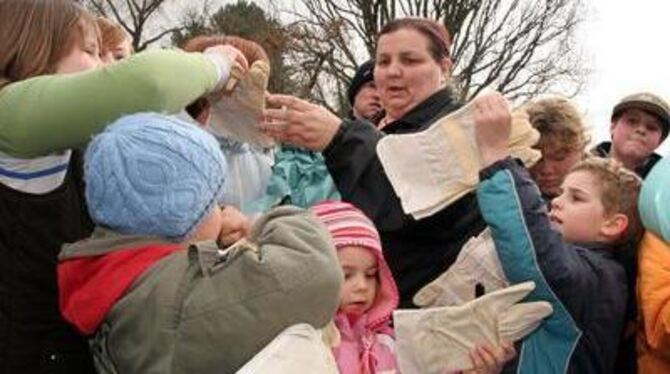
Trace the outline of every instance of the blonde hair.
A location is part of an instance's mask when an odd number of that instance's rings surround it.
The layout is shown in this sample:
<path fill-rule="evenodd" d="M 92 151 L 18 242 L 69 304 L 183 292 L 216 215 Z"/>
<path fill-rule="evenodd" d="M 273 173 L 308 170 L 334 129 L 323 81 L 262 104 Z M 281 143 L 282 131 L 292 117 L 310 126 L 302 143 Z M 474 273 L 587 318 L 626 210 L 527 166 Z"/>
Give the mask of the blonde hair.
<path fill-rule="evenodd" d="M 97 17 L 96 22 L 101 34 L 101 40 L 102 42 L 100 48 L 102 55 L 111 50 L 113 50 L 118 46 L 127 41 L 131 44 L 131 52 L 133 51 L 132 42 L 132 38 L 128 32 L 120 25 L 104 17 Z"/>
<path fill-rule="evenodd" d="M 559 152 L 570 152 L 579 150 L 585 153 L 585 149 L 590 140 L 581 115 L 576 107 L 570 100 L 560 97 L 554 97 L 536 100 L 529 103 L 524 106 L 525 111 L 528 113 L 529 119 L 533 127 L 537 129 L 540 134 L 540 138 L 536 146 L 539 149 L 544 150 L 546 147 L 553 146 L 557 147 Z"/>
<path fill-rule="evenodd" d="M 628 226 L 621 236 L 619 241 L 614 244 L 633 243 L 637 243 L 641 238 L 644 230 L 642 226 L 637 204 L 642 182 L 639 176 L 633 172 L 627 169 L 619 162 L 610 158 L 602 158 L 594 156 L 590 156 L 573 167 L 569 173 L 581 171 L 587 172 L 597 180 L 601 191 L 601 195 L 600 199 L 606 214 L 609 215 L 620 213 L 626 215 L 628 219 Z"/>
<path fill-rule="evenodd" d="M 0 89 L 7 84 L 40 75 L 53 73 L 57 63 L 68 53 L 76 43 L 82 43 L 88 32 L 98 32 L 94 16 L 72 0 L 1 0 L 0 5 L 0 60 Z"/>

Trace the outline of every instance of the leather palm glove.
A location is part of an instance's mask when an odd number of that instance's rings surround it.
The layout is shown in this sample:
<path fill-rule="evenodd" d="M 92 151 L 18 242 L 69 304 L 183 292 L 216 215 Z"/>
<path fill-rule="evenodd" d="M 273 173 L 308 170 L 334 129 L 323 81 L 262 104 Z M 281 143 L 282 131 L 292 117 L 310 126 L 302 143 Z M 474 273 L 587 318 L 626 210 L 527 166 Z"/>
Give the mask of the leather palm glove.
<path fill-rule="evenodd" d="M 551 314 L 553 310 L 549 302 L 538 302 L 518 303 L 535 288 L 535 283 L 529 281 L 490 293 L 460 306 L 442 307 L 414 310 L 398 310 L 394 312 L 394 321 L 399 365 L 402 373 L 407 374 L 419 373 L 426 374 L 438 374 L 447 371 L 456 371 L 469 370 L 474 368 L 468 353 L 478 345 L 498 345 L 504 342 L 514 342 L 526 336 L 539 326 L 544 318 Z"/>
<path fill-rule="evenodd" d="M 418 219 L 431 216 L 475 189 L 479 181 L 479 171 L 483 166 L 480 160 L 475 138 L 473 110 L 472 105 L 468 104 L 459 110 L 438 120 L 426 130 L 419 133 L 396 135 L 387 135 L 380 140 L 377 146 L 377 153 L 386 174 L 400 200 L 404 212 Z M 532 148 L 539 138 L 539 133 L 531 125 L 525 112 L 516 110 L 512 115 L 512 123 L 509 144 L 510 155 L 520 158 L 527 167 L 534 165 L 541 157 L 540 152 Z"/>
<path fill-rule="evenodd" d="M 232 91 L 225 93 L 213 102 L 210 123 L 210 127 L 218 136 L 231 137 L 237 140 L 264 148 L 274 145 L 274 140 L 261 132 L 258 127 L 262 120 L 262 112 L 265 106 L 265 96 L 270 72 L 268 63 L 261 61 L 257 61 L 251 64 L 248 74 L 239 80 Z"/>
<path fill-rule="evenodd" d="M 259 131 L 258 126 L 262 119 L 262 112 L 265 107 L 265 96 L 271 71 L 269 57 L 260 45 L 252 41 L 232 36 L 196 39 L 194 43 L 189 43 L 190 49 L 198 49 L 203 45 L 212 43 L 230 45 L 238 49 L 245 57 L 249 65 L 249 69 L 246 75 L 239 64 L 232 64 L 229 78 L 222 90 L 212 94 L 207 98 L 211 105 L 211 118 L 208 125 L 216 135 L 233 139 L 265 148 L 275 145 L 274 140 Z"/>
<path fill-rule="evenodd" d="M 416 293 L 413 299 L 414 304 L 421 307 L 434 307 L 459 305 L 475 299 L 478 285 L 482 287 L 482 293 L 487 293 L 507 287 L 509 283 L 504 275 L 489 228 L 487 228 L 479 236 L 471 238 L 461 249 L 455 262 L 443 274 Z"/>

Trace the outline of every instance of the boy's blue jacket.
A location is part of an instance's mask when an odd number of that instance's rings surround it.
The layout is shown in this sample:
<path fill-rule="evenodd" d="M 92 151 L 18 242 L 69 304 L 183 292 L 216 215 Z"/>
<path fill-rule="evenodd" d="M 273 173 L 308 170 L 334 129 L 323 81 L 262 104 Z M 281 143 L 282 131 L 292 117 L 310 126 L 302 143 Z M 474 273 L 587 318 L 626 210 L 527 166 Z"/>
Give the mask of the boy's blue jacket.
<path fill-rule="evenodd" d="M 566 243 L 559 232 L 551 228 L 545 204 L 538 189 L 523 166 L 518 161 L 506 158 L 482 170 L 477 195 L 482 215 L 490 227 L 504 272 L 511 284 L 533 280 L 538 287 L 527 297 L 528 301 L 546 300 L 552 303 L 555 312 L 534 332 L 524 339 L 519 355 L 518 373 L 612 373 L 625 317 L 627 297 L 627 287 L 625 270 L 614 258 L 611 248 L 603 244 L 575 245 Z"/>

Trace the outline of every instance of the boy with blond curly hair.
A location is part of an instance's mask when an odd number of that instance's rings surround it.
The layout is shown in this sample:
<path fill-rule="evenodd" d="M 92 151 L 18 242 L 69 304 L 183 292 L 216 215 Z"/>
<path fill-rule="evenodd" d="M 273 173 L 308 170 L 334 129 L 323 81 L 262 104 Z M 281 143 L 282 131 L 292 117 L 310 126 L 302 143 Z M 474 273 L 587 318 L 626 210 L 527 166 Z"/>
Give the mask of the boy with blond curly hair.
<path fill-rule="evenodd" d="M 533 167 L 529 168 L 530 173 L 546 200 L 548 201 L 560 194 L 560 186 L 564 177 L 572 167 L 586 156 L 585 149 L 589 140 L 583 119 L 577 108 L 570 100 L 560 97 L 552 97 L 532 101 L 523 107 L 527 114 L 532 125 L 540 134 L 540 138 L 534 147 L 542 152 L 542 157 Z"/>

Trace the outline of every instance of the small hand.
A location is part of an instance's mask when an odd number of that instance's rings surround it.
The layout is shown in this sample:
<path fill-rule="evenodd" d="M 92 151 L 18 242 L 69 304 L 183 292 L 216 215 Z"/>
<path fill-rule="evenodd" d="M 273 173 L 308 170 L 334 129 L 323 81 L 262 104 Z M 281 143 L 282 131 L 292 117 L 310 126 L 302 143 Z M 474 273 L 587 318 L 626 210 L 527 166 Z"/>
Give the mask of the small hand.
<path fill-rule="evenodd" d="M 248 72 L 249 68 L 249 64 L 243 53 L 238 49 L 230 45 L 217 45 L 205 49 L 204 54 L 215 54 L 221 56 L 231 63 L 230 72 L 228 80 L 224 86 L 224 91 L 231 91 L 238 80 L 242 79 Z"/>
<path fill-rule="evenodd" d="M 503 159 L 509 155 L 508 145 L 511 128 L 511 114 L 508 103 L 504 97 L 497 92 L 479 97 L 473 101 L 474 109 L 475 135 L 479 151 L 480 157 L 484 165 L 487 166 L 499 160 Z"/>
<path fill-rule="evenodd" d="M 506 363 L 516 356 L 516 352 L 513 343 L 503 343 L 498 346 L 493 346 L 485 345 L 476 347 L 469 353 L 474 366 L 474 369 L 465 372 L 462 374 L 497 374 L 501 372 Z"/>
<path fill-rule="evenodd" d="M 221 216 L 222 224 L 218 239 L 218 242 L 221 247 L 226 247 L 247 236 L 249 231 L 250 225 L 249 219 L 238 210 L 231 206 L 227 206 L 220 208 L 222 209 Z"/>

